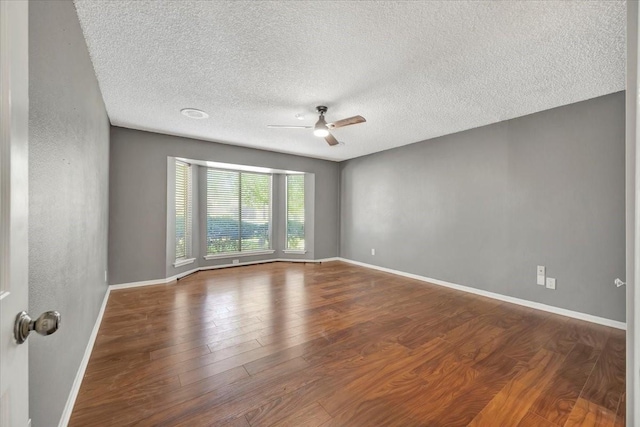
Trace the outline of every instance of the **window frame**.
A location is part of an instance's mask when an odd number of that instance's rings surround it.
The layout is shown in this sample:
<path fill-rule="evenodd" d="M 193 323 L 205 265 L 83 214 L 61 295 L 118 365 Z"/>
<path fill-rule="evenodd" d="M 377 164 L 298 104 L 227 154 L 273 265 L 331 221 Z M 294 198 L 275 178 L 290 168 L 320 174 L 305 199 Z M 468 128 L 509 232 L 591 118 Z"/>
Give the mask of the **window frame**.
<path fill-rule="evenodd" d="M 191 163 L 176 159 L 175 158 L 174 163 L 175 168 L 174 173 L 174 207 L 176 207 L 178 198 L 177 189 L 178 165 L 186 166 L 185 211 L 186 209 L 185 220 L 185 240 L 184 255 L 179 257 L 178 252 L 177 219 L 177 209 L 174 214 L 174 259 L 175 257 L 174 267 L 179 267 L 194 262 L 195 258 L 192 258 L 193 252 L 193 171 Z"/>
<path fill-rule="evenodd" d="M 209 253 L 208 224 L 204 228 L 205 250 L 204 259 L 209 260 L 225 258 L 263 255 L 276 253 L 273 247 L 273 185 L 274 181 L 272 173 L 257 172 L 213 167 L 205 167 L 205 173 L 206 177 L 205 182 L 205 209 L 204 213 L 206 225 L 208 223 L 209 213 L 209 208 L 208 204 L 209 198 L 209 182 L 208 175 L 210 170 L 224 172 L 230 172 L 238 174 L 239 187 L 238 196 L 238 209 L 239 225 L 238 230 L 239 238 L 238 243 L 240 251 L 213 253 Z M 269 180 L 268 236 L 269 242 L 269 249 L 242 250 L 242 174 L 257 175 L 267 176 Z"/>

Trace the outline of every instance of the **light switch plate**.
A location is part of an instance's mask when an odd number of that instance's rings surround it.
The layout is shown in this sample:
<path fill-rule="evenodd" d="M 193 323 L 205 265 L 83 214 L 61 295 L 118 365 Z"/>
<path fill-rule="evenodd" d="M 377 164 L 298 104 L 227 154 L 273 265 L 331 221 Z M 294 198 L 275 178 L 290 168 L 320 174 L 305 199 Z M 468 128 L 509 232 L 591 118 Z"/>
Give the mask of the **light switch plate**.
<path fill-rule="evenodd" d="M 546 278 L 546 288 L 555 290 L 556 288 L 556 279 L 554 278 Z"/>
<path fill-rule="evenodd" d="M 544 286 L 545 286 L 545 278 L 546 270 L 545 266 L 538 265 L 537 268 L 537 285 Z"/>

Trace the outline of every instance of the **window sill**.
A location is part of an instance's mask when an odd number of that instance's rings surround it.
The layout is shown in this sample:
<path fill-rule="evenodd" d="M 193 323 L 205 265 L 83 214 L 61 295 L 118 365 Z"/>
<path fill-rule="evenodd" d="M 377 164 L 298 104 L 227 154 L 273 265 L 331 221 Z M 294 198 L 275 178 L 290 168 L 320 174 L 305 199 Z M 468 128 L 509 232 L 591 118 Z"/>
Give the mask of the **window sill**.
<path fill-rule="evenodd" d="M 266 255 L 275 253 L 275 250 L 259 250 L 255 251 L 238 252 L 228 253 L 224 253 L 212 255 L 207 255 L 202 258 L 209 260 L 217 259 L 232 258 L 252 256 L 262 255 Z"/>
<path fill-rule="evenodd" d="M 302 255 L 307 253 L 307 251 L 305 250 L 283 250 L 284 253 L 289 254 L 298 254 Z"/>
<path fill-rule="evenodd" d="M 191 258 L 187 259 L 183 259 L 177 260 L 173 263 L 174 268 L 176 268 L 193 263 L 194 261 L 195 263 L 195 258 Z"/>

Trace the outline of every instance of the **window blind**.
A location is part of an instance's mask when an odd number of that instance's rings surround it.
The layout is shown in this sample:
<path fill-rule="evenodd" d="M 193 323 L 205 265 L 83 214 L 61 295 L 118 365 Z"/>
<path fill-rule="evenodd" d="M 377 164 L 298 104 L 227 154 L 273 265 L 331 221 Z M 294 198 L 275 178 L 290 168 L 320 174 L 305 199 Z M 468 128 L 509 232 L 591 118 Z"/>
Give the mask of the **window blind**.
<path fill-rule="evenodd" d="M 287 198 L 286 211 L 286 248 L 290 250 L 305 250 L 305 226 L 304 203 L 304 191 L 305 175 L 287 175 L 286 180 L 286 194 Z"/>
<path fill-rule="evenodd" d="M 191 168 L 189 164 L 180 161 L 176 161 L 175 168 L 175 182 L 176 186 L 175 191 L 175 225 L 176 259 L 184 259 L 191 256 L 192 215 L 192 197 Z"/>
<path fill-rule="evenodd" d="M 270 201 L 271 193 L 271 176 L 262 174 L 241 173 L 241 251 L 262 250 L 269 249 L 271 245 L 270 241 L 271 205 Z"/>
<path fill-rule="evenodd" d="M 222 254 L 232 252 L 240 252 L 269 249 L 271 245 L 271 176 L 267 175 L 225 170 L 207 169 L 207 254 Z"/>

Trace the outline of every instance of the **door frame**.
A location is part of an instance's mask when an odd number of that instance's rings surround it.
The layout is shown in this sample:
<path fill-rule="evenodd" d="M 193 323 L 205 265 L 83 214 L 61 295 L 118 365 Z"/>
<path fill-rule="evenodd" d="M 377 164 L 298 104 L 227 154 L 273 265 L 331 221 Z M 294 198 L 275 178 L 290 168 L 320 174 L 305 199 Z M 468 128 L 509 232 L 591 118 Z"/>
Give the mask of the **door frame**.
<path fill-rule="evenodd" d="M 14 339 L 13 329 L 17 312 L 28 309 L 28 111 L 28 1 L 0 1 L 0 175 L 0 407 L 0 424 L 13 427 L 29 425 L 28 361 L 28 344 L 18 345 Z"/>

